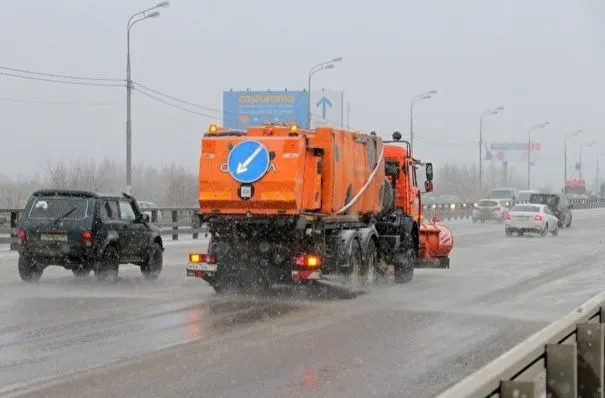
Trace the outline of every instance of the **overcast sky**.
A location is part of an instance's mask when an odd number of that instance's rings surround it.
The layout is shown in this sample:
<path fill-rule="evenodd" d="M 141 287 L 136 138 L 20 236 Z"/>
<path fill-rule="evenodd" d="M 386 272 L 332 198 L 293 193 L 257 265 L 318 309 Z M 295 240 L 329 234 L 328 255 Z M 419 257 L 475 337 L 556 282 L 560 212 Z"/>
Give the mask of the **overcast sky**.
<path fill-rule="evenodd" d="M 415 0 L 377 0 L 373 1 L 315 0 L 295 1 L 261 0 L 172 0 L 169 8 L 161 10 L 161 17 L 136 24 L 132 32 L 133 79 L 151 88 L 220 111 L 224 89 L 305 89 L 307 72 L 312 65 L 337 56 L 345 58 L 335 69 L 314 76 L 314 88 L 342 89 L 351 107 L 351 127 L 377 131 L 388 137 L 395 128 L 409 134 L 409 103 L 412 96 L 436 88 L 438 95 L 415 106 L 416 154 L 424 160 L 433 160 L 437 166 L 448 160 L 476 164 L 480 112 L 501 105 L 504 113 L 486 119 L 486 141 L 526 141 L 528 126 L 548 120 L 551 126 L 535 134 L 542 147 L 535 169 L 536 181 L 560 187 L 563 177 L 563 134 L 581 128 L 586 133 L 570 141 L 569 158 L 576 162 L 581 144 L 596 139 L 598 144 L 584 151 L 584 178 L 593 181 L 597 153 L 605 151 L 603 96 L 605 92 L 605 3 L 601 0 Z M 0 172 L 12 176 L 38 173 L 46 159 L 67 160 L 89 156 L 125 159 L 125 89 L 121 87 L 83 87 L 28 80 L 0 75 L 0 126 L 2 134 Z M 23 0 L 3 2 L 0 16 L 0 66 L 54 73 L 123 79 L 125 75 L 126 23 L 131 14 L 154 5 L 154 0 Z M 213 116 L 215 120 L 175 109 L 135 92 L 133 99 L 133 161 L 164 165 L 175 160 L 197 170 L 201 132 L 211 123 L 223 120 L 219 111 L 189 108 Z M 525 176 L 525 163 L 514 163 L 510 165 Z"/>

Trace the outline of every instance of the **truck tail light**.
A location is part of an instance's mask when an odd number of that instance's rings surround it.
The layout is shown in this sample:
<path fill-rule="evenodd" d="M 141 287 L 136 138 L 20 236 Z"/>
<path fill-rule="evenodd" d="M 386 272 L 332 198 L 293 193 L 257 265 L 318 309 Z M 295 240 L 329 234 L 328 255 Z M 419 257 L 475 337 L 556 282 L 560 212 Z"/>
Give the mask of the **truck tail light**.
<path fill-rule="evenodd" d="M 93 234 L 89 231 L 83 231 L 81 235 L 81 241 L 83 246 L 88 247 L 92 246 L 92 244 Z"/>
<path fill-rule="evenodd" d="M 200 253 L 189 253 L 189 262 L 193 264 L 204 263 L 212 264 L 216 264 L 217 263 L 217 259 L 215 255 L 204 254 Z"/>
<path fill-rule="evenodd" d="M 303 256 L 295 257 L 293 260 L 294 265 L 298 267 L 307 268 L 318 268 L 321 266 L 322 260 L 320 256 L 312 255 L 306 255 L 308 256 Z"/>
<path fill-rule="evenodd" d="M 25 243 L 26 239 L 26 233 L 24 229 L 19 229 L 17 233 L 18 244 L 21 245 L 22 245 Z"/>

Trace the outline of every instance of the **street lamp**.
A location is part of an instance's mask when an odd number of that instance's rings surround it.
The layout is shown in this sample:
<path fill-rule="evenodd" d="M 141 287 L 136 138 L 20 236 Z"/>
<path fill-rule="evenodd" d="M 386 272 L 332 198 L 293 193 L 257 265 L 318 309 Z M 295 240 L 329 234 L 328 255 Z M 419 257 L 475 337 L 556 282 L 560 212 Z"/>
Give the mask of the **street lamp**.
<path fill-rule="evenodd" d="M 577 136 L 582 133 L 582 130 L 576 130 L 578 131 L 571 132 L 566 134 L 564 140 L 564 164 L 565 162 L 564 169 L 564 184 L 566 184 L 567 178 L 567 163 L 568 165 L 567 158 L 567 141 L 569 138 Z"/>
<path fill-rule="evenodd" d="M 484 117 L 497 114 L 505 108 L 502 106 L 500 106 L 491 110 L 487 110 L 482 113 L 480 118 L 479 141 L 479 188 L 482 189 L 482 167 L 483 159 L 482 161 L 483 135 L 483 121 Z"/>
<path fill-rule="evenodd" d="M 548 121 L 531 126 L 528 130 L 528 142 L 527 153 L 528 151 L 527 160 L 527 168 L 528 172 L 527 183 L 527 190 L 531 189 L 531 135 L 533 130 L 541 128 L 544 128 L 549 125 Z"/>
<path fill-rule="evenodd" d="M 335 68 L 335 63 L 341 62 L 344 59 L 341 57 L 337 57 L 331 60 L 323 62 L 315 65 L 310 68 L 308 74 L 308 110 L 307 114 L 308 118 L 308 124 L 307 128 L 311 128 L 311 86 L 312 76 L 317 72 L 324 70 L 329 70 Z"/>
<path fill-rule="evenodd" d="M 580 148 L 580 162 L 579 179 L 582 180 L 582 170 L 583 166 L 582 159 L 582 153 L 584 148 L 587 148 L 592 146 L 597 142 L 595 141 L 591 141 L 591 142 L 583 144 Z"/>
<path fill-rule="evenodd" d="M 604 152 L 597 155 L 596 168 L 596 183 L 597 187 L 596 189 L 598 198 L 601 199 L 601 192 L 599 178 L 599 161 L 600 157 L 605 156 L 605 152 Z"/>
<path fill-rule="evenodd" d="M 431 90 L 431 91 L 421 94 L 412 97 L 410 104 L 410 152 L 413 153 L 413 146 L 415 137 L 413 127 L 413 107 L 415 102 L 422 100 L 430 99 L 434 95 L 437 93 L 437 90 Z"/>
<path fill-rule="evenodd" d="M 157 11 L 153 11 L 159 8 L 164 8 L 169 6 L 169 1 L 161 1 L 155 5 L 155 6 L 133 14 L 129 19 L 127 25 L 127 55 L 126 78 L 126 135 L 126 187 L 127 195 L 132 193 L 132 125 L 131 112 L 131 98 L 133 86 L 131 76 L 130 36 L 132 27 L 137 23 L 152 18 L 156 18 L 161 14 Z"/>

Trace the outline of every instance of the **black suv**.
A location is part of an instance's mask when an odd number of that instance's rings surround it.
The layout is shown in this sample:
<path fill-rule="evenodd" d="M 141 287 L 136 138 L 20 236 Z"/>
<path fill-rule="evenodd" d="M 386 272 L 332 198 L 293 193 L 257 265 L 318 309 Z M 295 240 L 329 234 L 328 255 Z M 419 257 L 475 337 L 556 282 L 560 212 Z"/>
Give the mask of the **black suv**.
<path fill-rule="evenodd" d="M 529 199 L 529 203 L 540 204 L 547 205 L 558 219 L 559 228 L 570 228 L 572 220 L 571 206 L 567 198 L 564 194 L 554 193 L 532 193 Z"/>
<path fill-rule="evenodd" d="M 149 223 L 148 215 L 142 214 L 135 199 L 128 195 L 106 195 L 83 191 L 67 190 L 41 190 L 34 193 L 29 200 L 19 221 L 17 236 L 19 247 L 18 269 L 22 280 L 30 282 L 39 280 L 45 268 L 50 265 L 58 265 L 71 270 L 77 276 L 86 276 L 92 271 L 99 280 L 117 280 L 119 265 L 129 263 L 139 265 L 144 278 L 156 280 L 162 269 L 164 250 L 159 228 Z"/>

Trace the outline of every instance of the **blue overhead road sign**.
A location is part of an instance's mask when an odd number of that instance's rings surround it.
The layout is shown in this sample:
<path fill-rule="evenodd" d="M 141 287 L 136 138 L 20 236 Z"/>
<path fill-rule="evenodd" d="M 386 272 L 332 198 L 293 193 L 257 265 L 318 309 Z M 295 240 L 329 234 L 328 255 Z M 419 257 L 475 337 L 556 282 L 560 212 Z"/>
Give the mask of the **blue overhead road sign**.
<path fill-rule="evenodd" d="M 262 143 L 252 140 L 248 140 L 239 143 L 231 149 L 227 160 L 228 170 L 233 179 L 241 183 L 252 183 L 260 179 L 267 171 L 270 165 L 270 156 L 268 151 Z"/>
<path fill-rule="evenodd" d="M 317 102 L 316 107 L 321 107 L 322 115 L 322 119 L 326 119 L 327 111 L 327 106 L 332 107 L 332 103 L 328 98 L 324 96 Z"/>
<path fill-rule="evenodd" d="M 224 91 L 223 96 L 223 127 L 234 129 L 245 129 L 250 126 L 256 126 L 271 123 L 278 123 L 295 124 L 303 128 L 308 128 L 307 108 L 310 94 L 306 91 L 293 91 L 285 90 L 283 91 Z"/>

